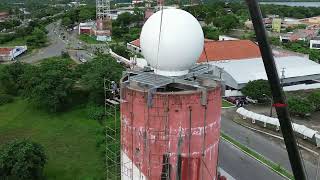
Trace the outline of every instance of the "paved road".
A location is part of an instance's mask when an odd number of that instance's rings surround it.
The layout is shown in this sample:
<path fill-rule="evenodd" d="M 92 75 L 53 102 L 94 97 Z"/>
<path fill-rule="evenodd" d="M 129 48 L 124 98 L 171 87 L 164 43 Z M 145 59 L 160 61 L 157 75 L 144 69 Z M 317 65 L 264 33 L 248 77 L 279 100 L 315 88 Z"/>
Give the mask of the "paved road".
<path fill-rule="evenodd" d="M 291 171 L 291 168 L 287 153 L 283 144 L 281 143 L 277 143 L 258 133 L 252 131 L 235 123 L 231 120 L 228 119 L 224 116 L 222 116 L 221 126 L 221 130 L 241 143 L 247 146 L 261 154 L 267 158 Z M 312 180 L 316 180 L 316 176 L 317 172 L 316 171 L 317 167 L 311 163 L 307 161 L 304 162 L 307 171 L 308 179 Z M 319 176 L 318 177 L 320 180 Z"/>
<path fill-rule="evenodd" d="M 283 178 L 263 165 L 257 161 L 248 156 L 238 149 L 236 148 L 232 145 L 222 140 L 220 143 L 219 150 L 219 166 L 234 178 L 237 180 L 282 180 Z"/>
<path fill-rule="evenodd" d="M 21 58 L 20 60 L 24 62 L 30 63 L 34 63 L 39 61 L 43 59 L 61 55 L 61 52 L 66 50 L 66 43 L 61 39 L 60 39 L 58 35 L 54 32 L 57 26 L 55 21 L 55 23 L 52 23 L 45 27 L 49 31 L 48 36 L 50 43 L 50 45 L 46 47 L 39 49 L 39 51 L 34 54 L 31 54 Z"/>
<path fill-rule="evenodd" d="M 82 48 L 89 45 L 87 45 L 76 38 L 73 34 L 77 32 L 68 33 L 62 28 L 60 26 L 60 21 L 49 24 L 46 28 L 49 32 L 48 31 L 48 36 L 50 43 L 50 45 L 46 47 L 39 49 L 39 51 L 29 55 L 23 57 L 19 60 L 21 61 L 29 63 L 35 63 L 40 61 L 43 59 L 58 56 L 60 56 L 63 51 L 67 51 L 67 49 L 70 49 L 70 55 L 73 60 L 75 60 L 75 62 L 80 63 L 79 59 L 85 59 L 86 61 L 90 60 L 95 57 L 93 54 L 92 48 L 90 47 L 86 50 L 76 50 Z M 65 39 L 62 38 L 62 36 L 65 36 Z M 91 53 L 89 52 L 87 51 L 91 51 Z"/>

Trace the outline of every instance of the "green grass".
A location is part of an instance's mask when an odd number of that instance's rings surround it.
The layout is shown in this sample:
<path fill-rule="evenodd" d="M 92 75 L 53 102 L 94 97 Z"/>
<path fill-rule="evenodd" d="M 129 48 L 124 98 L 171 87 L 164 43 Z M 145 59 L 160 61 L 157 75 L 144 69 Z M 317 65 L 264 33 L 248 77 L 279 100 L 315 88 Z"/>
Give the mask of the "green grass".
<path fill-rule="evenodd" d="M 235 105 L 225 100 L 222 100 L 222 107 L 231 107 Z"/>
<path fill-rule="evenodd" d="M 17 46 L 26 45 L 26 38 L 17 38 L 13 40 L 5 43 L 0 46 Z"/>
<path fill-rule="evenodd" d="M 69 180 L 71 179 L 84 180 L 103 179 L 104 175 L 104 157 L 96 146 L 97 130 L 102 128 L 96 121 L 86 119 L 86 108 L 77 108 L 61 114 L 49 114 L 43 111 L 38 110 L 23 100 L 18 99 L 14 102 L 0 107 L 0 146 L 7 142 L 17 138 L 28 138 L 43 145 L 48 157 L 48 161 L 45 167 L 45 174 L 48 180 Z"/>
<path fill-rule="evenodd" d="M 79 37 L 79 39 L 89 44 L 101 44 L 104 42 L 98 41 L 93 37 L 89 36 L 90 35 L 81 34 Z"/>
<path fill-rule="evenodd" d="M 279 165 L 270 160 L 265 158 L 265 157 L 253 150 L 242 144 L 231 137 L 221 132 L 221 137 L 224 139 L 228 141 L 245 153 L 250 155 L 261 162 L 265 164 L 272 170 L 280 175 L 287 177 L 289 179 L 295 180 L 292 174 L 288 171 Z"/>

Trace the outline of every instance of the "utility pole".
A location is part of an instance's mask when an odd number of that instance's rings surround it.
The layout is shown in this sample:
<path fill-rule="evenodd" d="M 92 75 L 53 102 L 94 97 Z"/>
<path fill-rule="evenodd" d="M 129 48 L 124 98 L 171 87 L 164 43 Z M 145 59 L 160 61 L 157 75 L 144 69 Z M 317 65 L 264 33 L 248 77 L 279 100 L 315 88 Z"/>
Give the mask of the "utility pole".
<path fill-rule="evenodd" d="M 279 77 L 274 58 L 270 47 L 268 42 L 265 28 L 264 24 L 262 20 L 262 16 L 260 8 L 257 0 L 246 0 L 249 10 L 253 24 L 262 57 L 268 79 L 271 89 L 273 97 L 274 104 L 273 105 L 276 109 L 281 129 L 286 147 L 291 165 L 292 171 L 296 180 L 306 180 L 306 177 L 302 162 L 294 134 L 289 114 L 286 99 L 282 87 L 280 83 Z"/>

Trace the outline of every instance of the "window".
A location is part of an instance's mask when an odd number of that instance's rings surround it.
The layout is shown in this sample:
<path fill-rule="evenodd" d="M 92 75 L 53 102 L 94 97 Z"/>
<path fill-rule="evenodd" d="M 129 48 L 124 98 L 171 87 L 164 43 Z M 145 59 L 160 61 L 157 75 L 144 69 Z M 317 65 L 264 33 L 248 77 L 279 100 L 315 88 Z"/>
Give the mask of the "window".
<path fill-rule="evenodd" d="M 312 44 L 312 47 L 315 48 L 320 48 L 320 44 Z"/>

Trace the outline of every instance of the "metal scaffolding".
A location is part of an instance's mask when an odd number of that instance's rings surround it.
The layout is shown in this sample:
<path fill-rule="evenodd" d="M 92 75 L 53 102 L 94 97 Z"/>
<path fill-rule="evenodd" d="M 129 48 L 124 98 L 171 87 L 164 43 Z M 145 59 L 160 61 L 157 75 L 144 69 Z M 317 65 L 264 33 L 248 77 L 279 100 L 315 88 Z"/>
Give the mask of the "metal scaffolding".
<path fill-rule="evenodd" d="M 121 171 L 120 166 L 121 168 L 120 159 L 120 147 L 121 149 L 120 142 L 120 126 L 121 128 L 120 120 L 118 115 L 120 102 L 116 95 L 113 93 L 114 89 L 112 89 L 110 85 L 111 83 L 108 79 L 104 79 L 105 106 L 106 128 L 106 152 L 105 150 L 106 156 L 106 179 L 109 180 L 120 180 L 121 178 Z"/>

